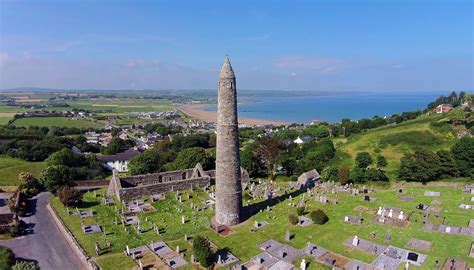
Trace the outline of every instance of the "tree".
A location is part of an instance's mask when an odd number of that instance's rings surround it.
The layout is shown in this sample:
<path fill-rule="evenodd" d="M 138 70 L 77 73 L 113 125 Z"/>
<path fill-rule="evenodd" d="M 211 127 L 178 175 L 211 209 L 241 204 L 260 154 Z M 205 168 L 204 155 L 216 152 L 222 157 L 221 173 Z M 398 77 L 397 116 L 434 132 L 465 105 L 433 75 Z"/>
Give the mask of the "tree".
<path fill-rule="evenodd" d="M 193 244 L 193 249 L 194 255 L 199 263 L 204 267 L 209 267 L 212 263 L 212 254 L 209 241 L 205 238 L 201 236 L 198 236 L 194 239 Z"/>
<path fill-rule="evenodd" d="M 356 165 L 358 168 L 365 169 L 373 163 L 373 160 L 371 156 L 368 152 L 358 152 L 355 159 Z"/>
<path fill-rule="evenodd" d="M 342 165 L 339 169 L 337 175 L 337 177 L 342 186 L 348 183 L 350 171 L 348 166 L 346 165 Z"/>
<path fill-rule="evenodd" d="M 336 181 L 338 178 L 338 169 L 330 166 L 328 166 L 324 168 L 321 173 L 320 176 L 323 181 Z"/>
<path fill-rule="evenodd" d="M 68 186 L 63 186 L 58 189 L 57 194 L 61 202 L 66 206 L 73 206 L 78 205 L 81 201 L 83 196 L 81 192 L 75 189 Z"/>
<path fill-rule="evenodd" d="M 6 269 L 4 270 L 11 269 L 11 268 L 15 262 L 15 258 L 14 254 L 11 249 L 8 248 L 3 246 L 0 246 L 0 269 Z"/>
<path fill-rule="evenodd" d="M 186 148 L 179 152 L 176 158 L 172 163 L 168 163 L 166 169 L 179 170 L 193 168 L 197 163 L 201 163 L 202 167 L 206 170 L 214 167 L 213 161 L 206 153 L 205 148 L 196 147 L 191 148 Z"/>
<path fill-rule="evenodd" d="M 38 270 L 40 269 L 37 264 L 33 262 L 23 261 L 17 261 L 12 267 L 11 269 L 14 270 Z"/>
<path fill-rule="evenodd" d="M 378 156 L 377 157 L 377 167 L 380 168 L 385 168 L 388 164 L 387 160 L 384 156 L 380 155 Z"/>
<path fill-rule="evenodd" d="M 68 185 L 72 185 L 72 179 L 71 172 L 70 168 L 63 165 L 56 165 L 52 166 L 49 166 L 41 172 L 40 181 L 43 186 L 49 191 L 55 193 L 61 186 Z"/>
<path fill-rule="evenodd" d="M 46 162 L 48 166 L 57 165 L 62 165 L 70 167 L 75 167 L 84 166 L 85 164 L 85 160 L 83 156 L 75 153 L 70 149 L 68 148 L 63 148 L 63 149 L 50 155 L 46 160 Z"/>
<path fill-rule="evenodd" d="M 367 181 L 389 181 L 388 177 L 385 175 L 383 171 L 379 169 L 369 168 L 364 171 L 363 172 L 364 182 Z"/>
<path fill-rule="evenodd" d="M 463 137 L 452 146 L 451 151 L 461 175 L 467 177 L 474 177 L 474 138 L 470 137 Z"/>
<path fill-rule="evenodd" d="M 262 176 L 263 173 L 264 175 L 264 169 L 261 164 L 259 160 L 255 155 L 252 149 L 254 145 L 247 145 L 240 153 L 240 160 L 241 166 L 245 169 L 246 169 L 250 176 L 251 177 L 257 177 Z"/>
<path fill-rule="evenodd" d="M 335 151 L 334 145 L 330 139 L 326 138 L 326 139 L 321 140 L 321 142 L 313 144 L 311 143 L 306 144 L 306 146 L 303 146 L 303 150 L 304 155 L 300 162 L 303 164 L 303 170 L 305 171 L 310 170 L 315 168 L 321 171 L 330 160 L 334 157 Z"/>
<path fill-rule="evenodd" d="M 398 173 L 399 178 L 409 181 L 418 181 L 425 182 L 433 180 L 437 178 L 440 165 L 440 161 L 438 156 L 432 152 L 427 150 L 422 149 L 418 149 L 413 153 L 408 153 L 403 157 L 401 159 L 399 174 Z"/>
<path fill-rule="evenodd" d="M 39 182 L 31 173 L 27 172 L 23 172 L 19 174 L 20 185 L 20 189 L 22 193 L 26 194 L 33 195 L 37 194 L 41 188 L 41 184 Z"/>
<path fill-rule="evenodd" d="M 152 173 L 158 172 L 162 171 L 164 165 L 168 160 L 161 155 L 159 151 L 152 150 L 148 150 L 136 156 L 129 161 L 128 166 L 129 171 L 132 175 Z"/>
<path fill-rule="evenodd" d="M 268 178 L 273 179 L 274 166 L 277 160 L 279 160 L 280 154 L 280 150 L 281 142 L 279 138 L 275 137 L 264 136 L 259 138 L 256 142 L 256 153 L 259 158 L 263 161 L 268 172 Z"/>
<path fill-rule="evenodd" d="M 293 213 L 289 213 L 288 215 L 288 219 L 291 225 L 297 225 L 299 221 L 299 220 L 298 216 Z"/>
<path fill-rule="evenodd" d="M 118 153 L 123 152 L 128 149 L 129 149 L 134 146 L 134 142 L 130 140 L 123 140 L 117 137 L 113 137 L 107 146 L 102 148 L 101 152 L 105 155 L 113 155 Z"/>
<path fill-rule="evenodd" d="M 311 212 L 310 212 L 309 216 L 312 221 L 316 224 L 317 224 L 321 225 L 326 223 L 329 219 L 327 215 L 325 214 L 323 210 L 319 209 L 316 210 Z"/>
<path fill-rule="evenodd" d="M 440 165 L 438 173 L 438 177 L 441 178 L 459 177 L 459 171 L 454 160 L 452 153 L 448 151 L 444 150 L 440 150 L 436 153 L 440 161 Z"/>

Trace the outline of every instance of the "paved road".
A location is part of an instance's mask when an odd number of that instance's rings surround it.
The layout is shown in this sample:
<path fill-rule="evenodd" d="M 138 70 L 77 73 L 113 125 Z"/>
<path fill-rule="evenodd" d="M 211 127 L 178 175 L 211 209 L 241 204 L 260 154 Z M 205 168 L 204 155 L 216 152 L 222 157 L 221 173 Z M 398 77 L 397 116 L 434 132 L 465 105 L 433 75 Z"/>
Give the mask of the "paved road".
<path fill-rule="evenodd" d="M 57 227 L 52 218 L 50 212 L 45 208 L 48 202 L 48 198 L 52 194 L 44 192 L 29 200 L 29 212 L 35 213 L 28 217 L 23 218 L 24 221 L 32 226 L 32 233 L 15 239 L 0 241 L 0 245 L 6 246 L 13 250 L 16 256 L 26 259 L 36 260 L 42 270 L 68 269 L 75 270 L 87 269 Z"/>

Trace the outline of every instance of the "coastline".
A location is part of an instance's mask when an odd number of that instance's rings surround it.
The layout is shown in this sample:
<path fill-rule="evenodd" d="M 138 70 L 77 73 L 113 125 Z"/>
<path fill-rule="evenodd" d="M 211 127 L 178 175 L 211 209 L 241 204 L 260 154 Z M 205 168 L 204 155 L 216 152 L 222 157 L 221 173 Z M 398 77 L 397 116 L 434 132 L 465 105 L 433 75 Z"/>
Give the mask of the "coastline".
<path fill-rule="evenodd" d="M 217 122 L 217 112 L 213 111 L 205 111 L 205 107 L 210 104 L 185 104 L 177 107 L 178 110 L 190 117 L 209 122 Z M 289 125 L 289 122 L 282 121 L 261 119 L 251 118 L 238 117 L 239 124 L 243 124 L 248 126 L 265 125 L 273 125 L 277 126 L 284 125 Z"/>

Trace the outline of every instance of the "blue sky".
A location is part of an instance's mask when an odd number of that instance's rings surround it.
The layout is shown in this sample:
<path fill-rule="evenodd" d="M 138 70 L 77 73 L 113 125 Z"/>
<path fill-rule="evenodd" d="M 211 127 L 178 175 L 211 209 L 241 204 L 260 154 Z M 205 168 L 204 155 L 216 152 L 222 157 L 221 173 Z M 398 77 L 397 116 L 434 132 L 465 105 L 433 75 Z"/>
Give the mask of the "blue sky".
<path fill-rule="evenodd" d="M 257 1 L 110 1 L 67 0 L 63 1 L 0 1 L 0 88 L 31 87 L 82 89 L 212 89 L 216 87 L 218 73 L 225 54 L 229 54 L 241 89 L 267 89 L 345 91 L 440 91 L 461 90 L 470 91 L 474 90 L 473 0 L 381 0 Z"/>

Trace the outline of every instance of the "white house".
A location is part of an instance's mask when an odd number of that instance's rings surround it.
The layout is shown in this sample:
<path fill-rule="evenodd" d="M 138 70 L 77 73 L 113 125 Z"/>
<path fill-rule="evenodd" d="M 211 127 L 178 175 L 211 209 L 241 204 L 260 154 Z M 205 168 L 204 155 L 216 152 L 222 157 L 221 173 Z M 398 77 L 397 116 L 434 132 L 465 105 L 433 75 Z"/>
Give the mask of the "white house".
<path fill-rule="evenodd" d="M 296 138 L 293 142 L 297 144 L 301 144 L 306 143 L 311 141 L 313 139 L 309 136 L 305 136 L 299 137 L 298 135 L 297 140 Z"/>
<path fill-rule="evenodd" d="M 109 155 L 99 156 L 96 158 L 99 160 L 103 163 L 103 166 L 111 170 L 115 169 L 119 172 L 127 172 L 128 170 L 128 161 L 134 157 L 141 153 L 138 149 L 131 149 L 124 151 L 124 152 L 113 155 Z"/>

